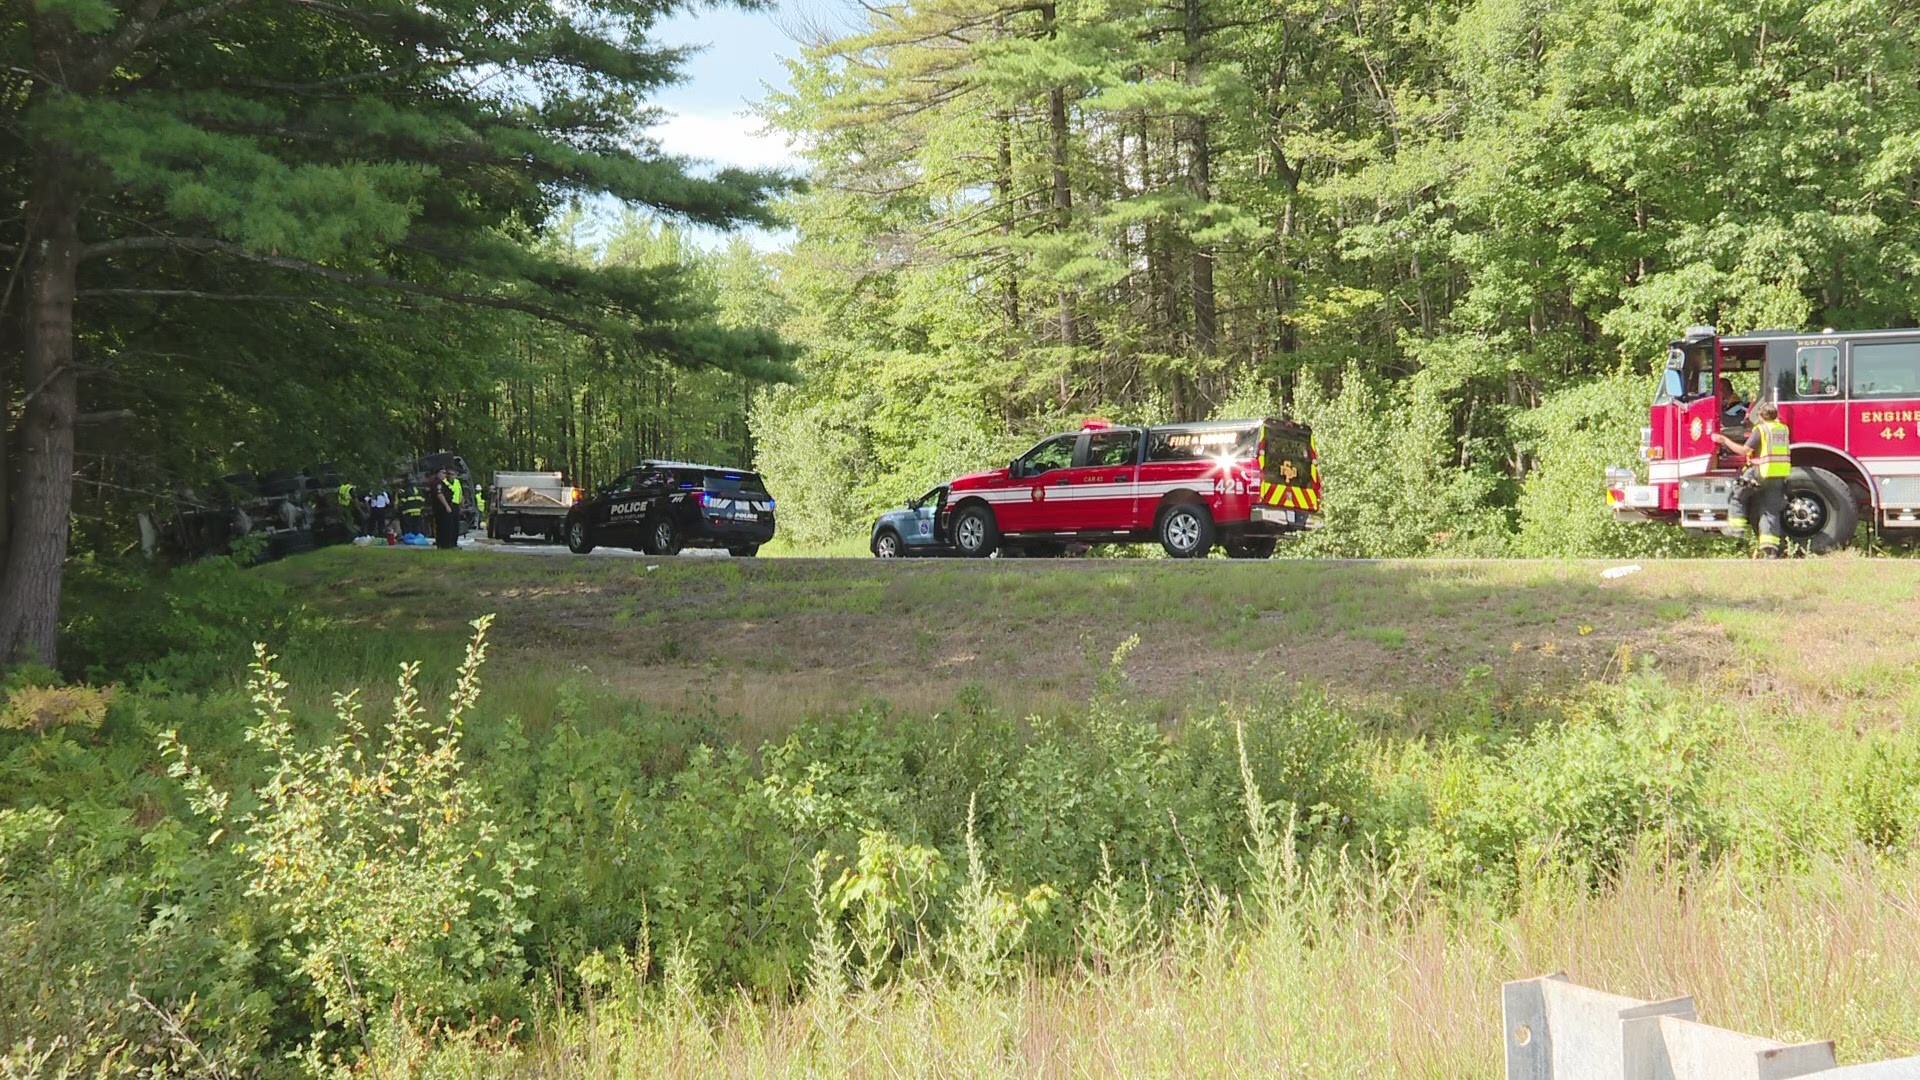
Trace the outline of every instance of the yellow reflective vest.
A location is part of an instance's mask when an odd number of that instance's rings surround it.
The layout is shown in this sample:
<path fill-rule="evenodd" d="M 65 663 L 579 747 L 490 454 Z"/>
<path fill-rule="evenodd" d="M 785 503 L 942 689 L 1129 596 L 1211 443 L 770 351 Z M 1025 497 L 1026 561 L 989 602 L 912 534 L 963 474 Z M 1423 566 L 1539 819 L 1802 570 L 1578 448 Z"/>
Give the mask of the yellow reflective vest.
<path fill-rule="evenodd" d="M 1790 455 L 1791 445 L 1790 432 L 1786 424 L 1776 421 L 1759 421 L 1755 429 L 1759 436 L 1758 450 L 1750 460 L 1760 478 L 1765 479 L 1786 478 L 1791 472 Z"/>

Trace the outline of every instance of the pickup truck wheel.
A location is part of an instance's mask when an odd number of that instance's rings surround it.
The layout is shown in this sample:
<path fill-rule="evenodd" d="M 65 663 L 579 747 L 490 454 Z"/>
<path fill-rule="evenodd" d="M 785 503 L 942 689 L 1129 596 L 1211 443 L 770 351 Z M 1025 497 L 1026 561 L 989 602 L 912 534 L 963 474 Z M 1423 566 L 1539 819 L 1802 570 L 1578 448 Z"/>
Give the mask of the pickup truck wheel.
<path fill-rule="evenodd" d="M 595 544 L 585 521 L 576 520 L 566 525 L 565 538 L 569 550 L 577 554 L 587 554 L 594 550 Z"/>
<path fill-rule="evenodd" d="M 1214 540 L 1214 525 L 1207 507 L 1197 503 L 1178 503 L 1161 510 L 1157 531 L 1160 541 L 1168 556 L 1174 558 L 1204 558 L 1212 548 Z"/>
<path fill-rule="evenodd" d="M 883 529 L 875 536 L 872 547 L 872 551 L 875 557 L 885 559 L 897 558 L 901 556 L 901 539 L 896 531 L 890 529 Z"/>
<path fill-rule="evenodd" d="M 1269 559 L 1276 549 L 1277 541 L 1271 537 L 1256 537 L 1227 542 L 1224 548 L 1229 557 L 1237 559 Z"/>
<path fill-rule="evenodd" d="M 971 504 L 955 512 L 951 527 L 951 532 L 955 549 L 962 557 L 983 558 L 991 555 L 998 546 L 998 534 L 997 523 L 990 508 L 980 504 Z"/>
<path fill-rule="evenodd" d="M 730 555 L 737 558 L 745 558 L 757 556 L 759 544 L 740 544 L 729 546 L 728 550 Z"/>
<path fill-rule="evenodd" d="M 670 518 L 663 517 L 651 522 L 647 528 L 645 548 L 646 553 L 659 556 L 672 556 L 678 553 L 681 547 L 677 529 Z"/>

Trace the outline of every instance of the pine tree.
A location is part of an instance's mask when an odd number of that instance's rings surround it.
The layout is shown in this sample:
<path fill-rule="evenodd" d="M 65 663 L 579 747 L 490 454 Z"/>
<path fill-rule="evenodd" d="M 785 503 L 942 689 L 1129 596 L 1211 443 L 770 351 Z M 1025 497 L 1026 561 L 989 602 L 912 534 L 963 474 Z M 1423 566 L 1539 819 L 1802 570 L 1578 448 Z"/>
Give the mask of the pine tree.
<path fill-rule="evenodd" d="M 0 402 L 12 401 L 4 462 L 4 570 L 0 570 L 0 661 L 52 658 L 71 503 L 81 386 L 179 303 L 228 301 L 261 312 L 254 340 L 274 338 L 272 300 L 306 301 L 335 313 L 384 305 L 394 317 L 451 307 L 524 314 L 596 339 L 612 357 L 643 357 L 765 375 L 784 372 L 788 351 L 767 332 L 722 329 L 670 266 L 582 265 L 524 242 L 565 199 L 609 197 L 684 220 L 721 226 L 769 220 L 763 200 L 784 183 L 771 173 L 729 170 L 698 180 L 647 141 L 645 97 L 673 77 L 677 53 L 646 45 L 645 31 L 675 0 L 472 0 L 428 7 L 397 0 L 36 0 L 0 10 L 0 186 L 21 215 L 3 223 L 10 270 L 0 308 L 8 351 Z M 252 351 L 252 362 L 295 366 L 312 353 L 287 339 Z"/>

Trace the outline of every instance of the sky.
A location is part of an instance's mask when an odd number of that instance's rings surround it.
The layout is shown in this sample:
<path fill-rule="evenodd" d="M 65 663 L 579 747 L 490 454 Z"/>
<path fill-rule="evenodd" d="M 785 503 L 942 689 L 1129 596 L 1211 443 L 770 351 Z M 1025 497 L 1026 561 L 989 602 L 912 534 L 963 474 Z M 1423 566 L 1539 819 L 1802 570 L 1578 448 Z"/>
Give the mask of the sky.
<path fill-rule="evenodd" d="M 778 0 L 771 11 L 748 12 L 729 7 L 684 12 L 658 25 L 650 36 L 655 43 L 700 49 L 683 65 L 683 82 L 660 93 L 652 102 L 669 115 L 652 132 L 666 152 L 721 166 L 800 169 L 801 162 L 782 136 L 765 132 L 763 122 L 749 113 L 749 106 L 766 95 L 769 88 L 784 89 L 788 86 L 783 59 L 797 56 L 801 47 L 797 37 L 825 20 L 844 19 L 844 0 Z M 784 233 L 750 230 L 747 238 L 762 250 L 782 245 L 789 237 Z M 726 234 L 709 231 L 695 238 L 705 247 L 725 244 Z"/>

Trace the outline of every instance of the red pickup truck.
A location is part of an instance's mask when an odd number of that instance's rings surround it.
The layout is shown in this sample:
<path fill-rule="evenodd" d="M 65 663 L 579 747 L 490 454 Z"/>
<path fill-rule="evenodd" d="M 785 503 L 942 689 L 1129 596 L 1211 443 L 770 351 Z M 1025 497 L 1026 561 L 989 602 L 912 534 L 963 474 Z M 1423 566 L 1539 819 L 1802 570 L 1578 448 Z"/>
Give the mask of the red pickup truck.
<path fill-rule="evenodd" d="M 1068 543 L 1159 542 L 1172 558 L 1205 557 L 1217 543 L 1233 558 L 1270 557 L 1280 536 L 1318 526 L 1321 484 L 1309 427 L 1271 418 L 1140 427 L 1115 426 L 1091 420 L 1079 431 L 1049 437 L 1003 468 L 952 480 L 941 515 L 943 541 L 961 556 L 984 557 L 998 551 L 1034 555 L 1058 554 Z"/>

